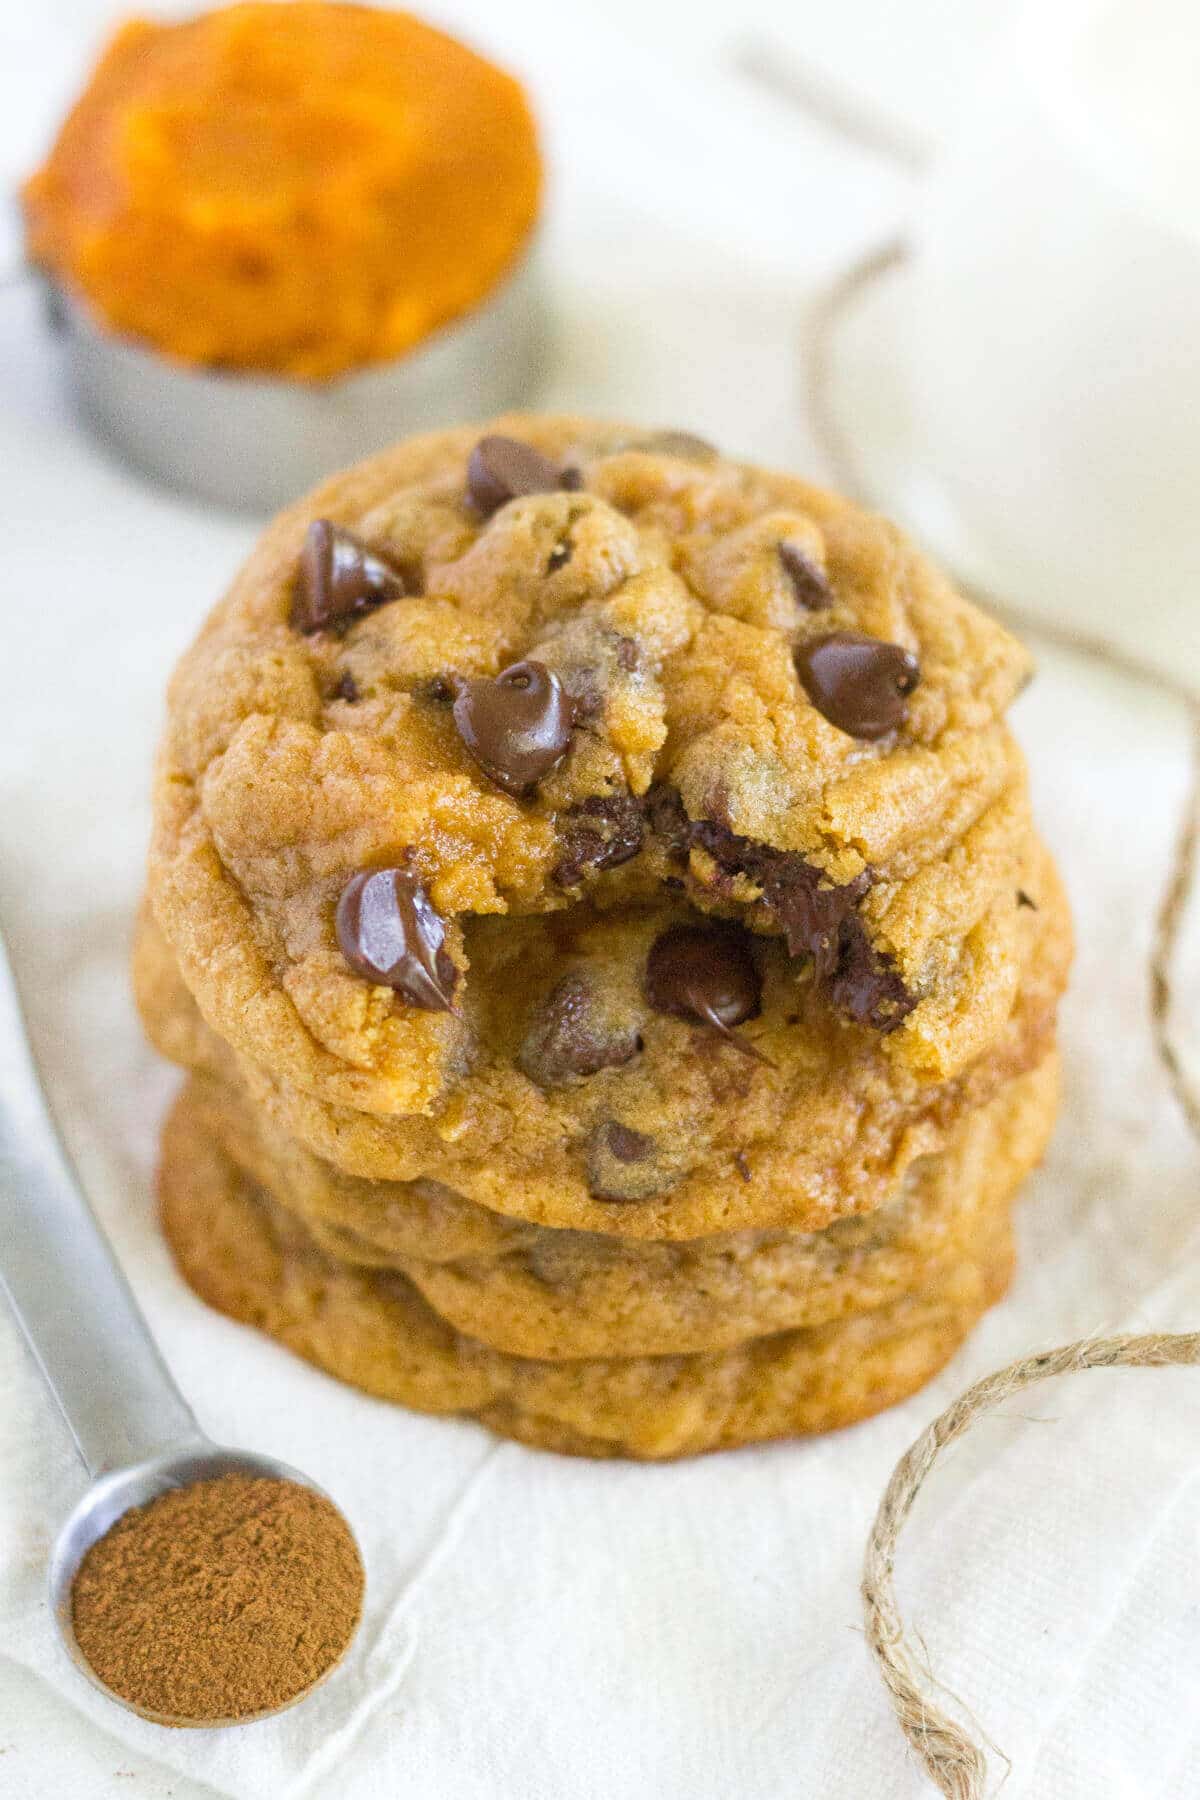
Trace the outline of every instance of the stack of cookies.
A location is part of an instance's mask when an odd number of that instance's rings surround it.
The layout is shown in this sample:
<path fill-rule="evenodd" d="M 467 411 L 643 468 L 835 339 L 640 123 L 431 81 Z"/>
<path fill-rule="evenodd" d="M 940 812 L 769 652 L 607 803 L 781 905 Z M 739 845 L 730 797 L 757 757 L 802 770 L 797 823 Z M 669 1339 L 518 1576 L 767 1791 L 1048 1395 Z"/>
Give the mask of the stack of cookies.
<path fill-rule="evenodd" d="M 690 435 L 520 416 L 415 440 L 338 477 L 273 523 L 174 676 L 157 784 L 149 886 L 135 957 L 139 1001 L 153 1041 L 192 1073 L 164 1133 L 162 1222 L 184 1276 L 206 1300 L 364 1390 L 426 1411 L 467 1414 L 526 1442 L 585 1455 L 668 1457 L 844 1425 L 909 1395 L 939 1369 L 1010 1280 L 1013 1197 L 1045 1146 L 1056 1109 L 1055 1016 L 1070 957 L 1063 890 L 1031 823 L 1025 768 L 1004 716 L 1030 671 L 1021 645 L 959 596 L 889 525 L 795 479 L 729 461 Z"/>

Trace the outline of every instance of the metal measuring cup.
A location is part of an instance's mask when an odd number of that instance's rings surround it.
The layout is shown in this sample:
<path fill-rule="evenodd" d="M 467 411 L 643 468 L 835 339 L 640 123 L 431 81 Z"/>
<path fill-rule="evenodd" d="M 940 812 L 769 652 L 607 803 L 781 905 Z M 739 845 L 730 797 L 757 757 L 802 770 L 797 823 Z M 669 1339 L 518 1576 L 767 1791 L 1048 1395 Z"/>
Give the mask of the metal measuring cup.
<path fill-rule="evenodd" d="M 535 245 L 483 304 L 444 326 L 401 358 L 320 383 L 194 367 L 103 327 L 80 298 L 45 277 L 49 318 L 62 337 L 70 386 L 86 422 L 135 466 L 169 487 L 238 511 L 271 514 L 330 474 L 420 430 L 491 416 L 527 402 L 546 358 L 547 316 L 539 256 Z"/>

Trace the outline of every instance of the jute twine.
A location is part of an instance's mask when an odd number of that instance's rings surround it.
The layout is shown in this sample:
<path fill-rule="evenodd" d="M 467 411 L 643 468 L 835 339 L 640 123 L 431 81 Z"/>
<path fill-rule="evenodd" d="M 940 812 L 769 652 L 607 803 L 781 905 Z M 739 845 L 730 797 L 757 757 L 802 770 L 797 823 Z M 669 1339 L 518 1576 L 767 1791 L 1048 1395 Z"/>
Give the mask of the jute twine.
<path fill-rule="evenodd" d="M 1101 1368 L 1194 1365 L 1200 1363 L 1200 1333 L 1116 1336 L 1082 1341 L 1024 1358 L 977 1382 L 940 1415 L 915 1442 L 896 1467 L 881 1502 L 867 1546 L 862 1582 L 866 1634 L 900 1725 L 932 1781 L 948 1800 L 983 1800 L 987 1767 L 984 1752 L 969 1734 L 934 1702 L 930 1693 L 936 1679 L 918 1661 L 906 1636 L 894 1593 L 894 1562 L 898 1538 L 917 1496 L 944 1449 L 982 1417 L 1025 1388 L 1052 1377 Z"/>
<path fill-rule="evenodd" d="M 933 1700 L 936 1676 L 913 1652 L 895 1598 L 894 1567 L 898 1538 L 917 1497 L 943 1451 L 981 1418 L 1024 1388 L 1052 1377 L 1101 1368 L 1200 1364 L 1200 1333 L 1097 1337 L 1026 1357 L 976 1383 L 931 1424 L 899 1462 L 884 1494 L 867 1545 L 862 1582 L 866 1635 L 901 1728 L 935 1786 L 951 1800 L 983 1800 L 987 1771 L 985 1752 L 970 1734 Z M 1194 883 L 1200 822 L 1200 695 L 1098 639 L 1046 622 L 1001 597 L 960 580 L 962 589 L 1017 629 L 1156 687 L 1184 708 L 1191 731 L 1191 765 L 1187 797 L 1155 923 L 1148 968 L 1150 1022 L 1157 1054 L 1189 1127 L 1200 1141 L 1200 1089 L 1173 1037 L 1171 973 L 1177 941 Z M 909 255 L 905 242 L 896 239 L 862 258 L 828 290 L 810 319 L 806 363 L 809 418 L 840 487 L 862 500 L 870 498 L 830 401 L 830 335 L 843 311 L 874 281 L 896 269 Z"/>

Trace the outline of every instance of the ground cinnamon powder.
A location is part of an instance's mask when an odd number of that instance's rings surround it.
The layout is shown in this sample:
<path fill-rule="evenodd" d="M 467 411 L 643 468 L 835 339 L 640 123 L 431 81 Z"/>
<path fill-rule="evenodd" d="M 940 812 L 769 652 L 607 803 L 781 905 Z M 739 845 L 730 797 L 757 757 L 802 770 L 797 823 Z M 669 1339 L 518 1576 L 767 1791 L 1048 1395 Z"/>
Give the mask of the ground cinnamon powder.
<path fill-rule="evenodd" d="M 72 1591 L 74 1637 L 87 1661 L 106 1686 L 139 1707 L 185 1725 L 235 1721 L 284 1705 L 308 1689 L 338 1661 L 355 1631 L 361 1612 L 365 1576 L 354 1539 L 339 1511 L 325 1498 L 294 1482 L 230 1474 L 174 1490 L 124 1514 L 82 1560 Z"/>

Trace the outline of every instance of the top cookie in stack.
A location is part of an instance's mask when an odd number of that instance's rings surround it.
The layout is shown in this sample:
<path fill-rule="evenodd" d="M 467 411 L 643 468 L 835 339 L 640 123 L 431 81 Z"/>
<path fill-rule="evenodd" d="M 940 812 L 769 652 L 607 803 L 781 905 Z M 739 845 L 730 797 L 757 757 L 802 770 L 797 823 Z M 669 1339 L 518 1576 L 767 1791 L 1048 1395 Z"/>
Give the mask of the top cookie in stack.
<path fill-rule="evenodd" d="M 890 525 L 798 480 L 726 460 L 697 439 L 571 419 L 514 417 L 411 441 L 336 478 L 272 525 L 174 676 L 156 793 L 149 899 L 158 931 L 185 989 L 142 982 L 160 1037 L 195 999 L 193 1060 L 239 1083 L 289 1132 L 346 1175 L 389 1181 L 432 1179 L 495 1211 L 547 1226 L 658 1240 L 770 1227 L 811 1230 L 885 1202 L 914 1158 L 939 1150 L 959 1121 L 1048 1054 L 1070 947 L 1064 898 L 1030 820 L 1025 767 L 1003 715 L 1031 671 L 1024 648 L 955 592 Z"/>

